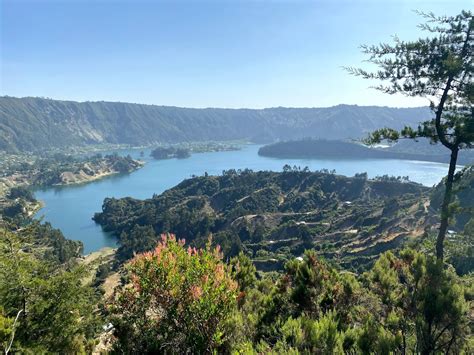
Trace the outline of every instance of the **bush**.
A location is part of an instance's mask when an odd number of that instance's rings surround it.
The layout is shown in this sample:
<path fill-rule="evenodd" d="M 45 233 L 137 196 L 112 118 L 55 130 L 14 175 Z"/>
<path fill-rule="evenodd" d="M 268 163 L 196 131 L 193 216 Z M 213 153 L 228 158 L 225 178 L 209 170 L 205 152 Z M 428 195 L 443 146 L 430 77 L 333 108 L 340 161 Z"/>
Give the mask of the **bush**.
<path fill-rule="evenodd" d="M 229 318 L 236 306 L 237 284 L 232 280 L 229 269 L 222 261 L 222 255 L 219 248 L 211 249 L 210 242 L 205 249 L 184 248 L 184 240 L 177 241 L 174 235 L 162 235 L 162 239 L 153 251 L 137 255 L 127 266 L 132 283 L 120 292 L 109 308 L 117 339 L 115 350 L 126 353 L 200 353 L 216 351 L 225 340 L 224 323 Z"/>

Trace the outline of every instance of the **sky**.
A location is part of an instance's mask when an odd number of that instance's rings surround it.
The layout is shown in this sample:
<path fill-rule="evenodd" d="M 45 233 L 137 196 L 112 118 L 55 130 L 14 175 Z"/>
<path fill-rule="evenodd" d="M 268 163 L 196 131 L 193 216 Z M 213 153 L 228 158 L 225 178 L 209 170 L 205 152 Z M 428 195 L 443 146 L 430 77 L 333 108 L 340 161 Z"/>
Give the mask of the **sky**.
<path fill-rule="evenodd" d="M 19 97 L 36 96 L 78 101 L 116 101 L 188 107 L 258 108 L 284 106 L 289 107 L 323 107 L 341 104 L 373 105 L 403 107 L 427 105 L 426 99 L 383 94 L 369 87 L 374 83 L 349 75 L 342 67 L 355 66 L 370 68 L 358 46 L 391 41 L 394 34 L 407 41 L 425 35 L 416 27 L 422 20 L 413 10 L 431 11 L 441 15 L 455 15 L 463 9 L 473 9 L 474 2 L 457 0 L 406 0 L 236 1 L 208 1 L 72 0 L 52 1 L 0 0 L 0 66 L 0 94 Z"/>

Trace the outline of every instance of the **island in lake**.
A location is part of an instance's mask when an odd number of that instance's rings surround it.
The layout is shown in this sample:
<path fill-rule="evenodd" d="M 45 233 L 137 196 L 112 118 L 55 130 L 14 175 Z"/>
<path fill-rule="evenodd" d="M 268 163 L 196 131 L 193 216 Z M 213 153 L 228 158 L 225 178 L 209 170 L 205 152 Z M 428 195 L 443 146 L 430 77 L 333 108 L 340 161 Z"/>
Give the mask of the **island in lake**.
<path fill-rule="evenodd" d="M 216 142 L 211 141 L 207 142 L 195 142 L 179 143 L 171 145 L 163 145 L 157 147 L 151 151 L 150 156 L 157 160 L 177 158 L 178 159 L 184 159 L 190 157 L 192 153 L 216 152 L 223 151 L 231 151 L 240 150 L 243 142 Z"/>
<path fill-rule="evenodd" d="M 172 158 L 183 159 L 187 158 L 191 156 L 191 154 L 189 150 L 185 148 L 165 147 L 158 147 L 153 150 L 152 151 L 150 155 L 151 156 L 155 159 L 159 160 L 164 159 L 170 159 Z"/>

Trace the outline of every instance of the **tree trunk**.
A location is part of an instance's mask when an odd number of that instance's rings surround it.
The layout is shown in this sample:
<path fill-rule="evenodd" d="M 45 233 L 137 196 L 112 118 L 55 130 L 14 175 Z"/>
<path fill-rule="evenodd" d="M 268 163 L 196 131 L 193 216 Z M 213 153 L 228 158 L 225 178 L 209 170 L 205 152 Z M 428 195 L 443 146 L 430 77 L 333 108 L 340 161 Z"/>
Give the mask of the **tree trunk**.
<path fill-rule="evenodd" d="M 457 145 L 451 149 L 451 153 L 449 169 L 448 174 L 445 185 L 445 190 L 444 197 L 441 210 L 441 219 L 439 231 L 436 244 L 436 255 L 439 260 L 442 260 L 444 256 L 444 241 L 449 221 L 449 205 L 452 199 L 452 190 L 457 160 L 458 152 L 459 149 Z"/>

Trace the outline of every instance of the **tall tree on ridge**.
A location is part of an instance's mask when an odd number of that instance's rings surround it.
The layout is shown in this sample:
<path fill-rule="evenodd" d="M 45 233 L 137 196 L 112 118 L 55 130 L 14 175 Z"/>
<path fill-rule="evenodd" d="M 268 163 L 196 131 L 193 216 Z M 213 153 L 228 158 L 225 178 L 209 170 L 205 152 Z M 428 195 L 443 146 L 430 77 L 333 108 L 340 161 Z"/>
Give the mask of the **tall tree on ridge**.
<path fill-rule="evenodd" d="M 369 57 L 367 61 L 378 66 L 380 70 L 373 72 L 351 67 L 345 69 L 352 74 L 367 79 L 374 79 L 389 83 L 378 85 L 374 88 L 389 94 L 401 93 L 407 96 L 414 96 L 424 97 L 430 100 L 430 106 L 434 113 L 434 117 L 427 121 L 421 122 L 418 128 L 406 127 L 400 131 L 389 128 L 380 129 L 369 135 L 367 142 L 376 143 L 384 140 L 395 141 L 401 138 L 415 139 L 421 137 L 427 138 L 433 143 L 440 143 L 450 150 L 451 154 L 448 173 L 445 183 L 445 191 L 441 211 L 441 220 L 436 245 L 436 254 L 438 259 L 443 259 L 444 251 L 444 241 L 451 214 L 450 207 L 453 195 L 453 185 L 458 154 L 460 149 L 469 149 L 474 147 L 474 92 L 473 73 L 474 21 L 473 12 L 463 11 L 455 16 L 436 16 L 432 13 L 418 13 L 426 19 L 426 23 L 419 26 L 422 30 L 429 32 L 432 36 L 407 43 L 395 37 L 394 44 L 381 44 L 372 46 L 362 45 L 362 52 Z"/>

